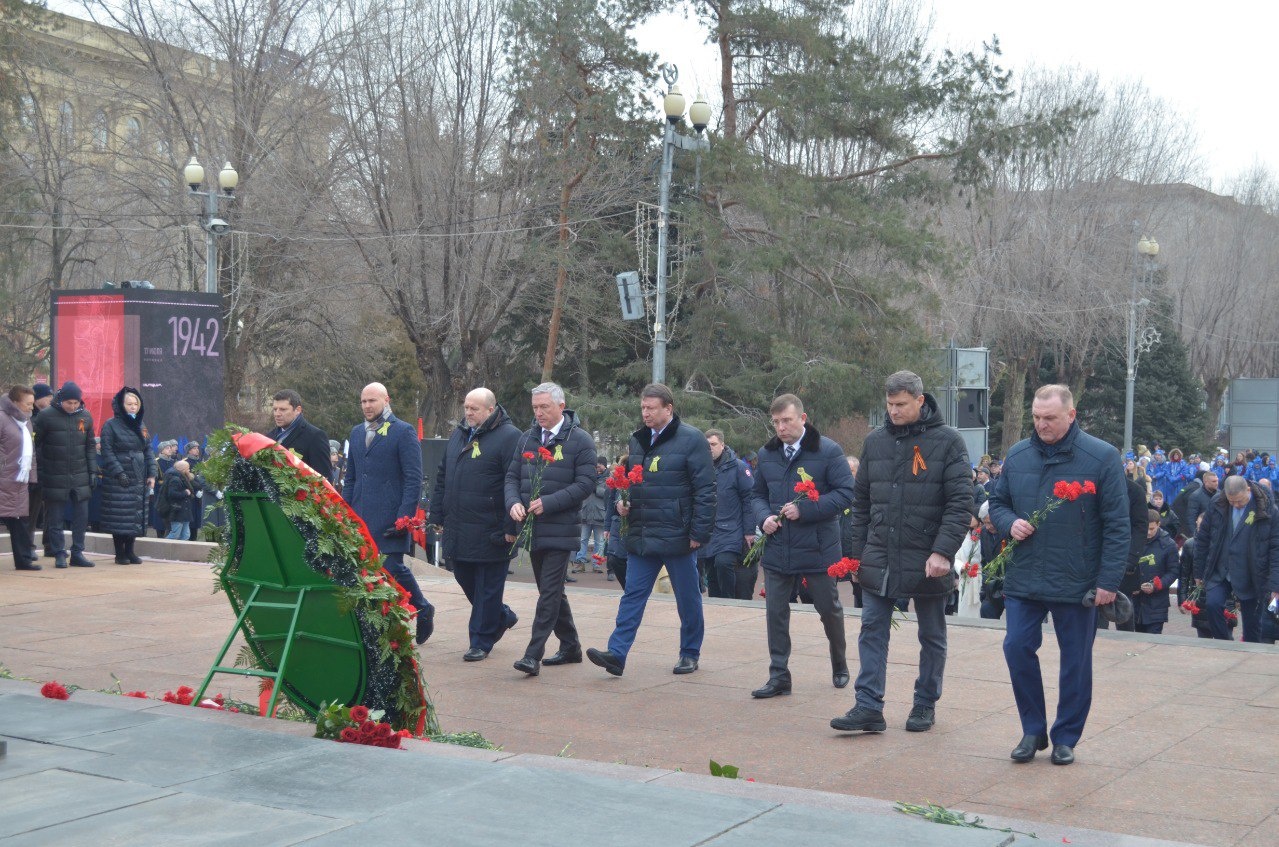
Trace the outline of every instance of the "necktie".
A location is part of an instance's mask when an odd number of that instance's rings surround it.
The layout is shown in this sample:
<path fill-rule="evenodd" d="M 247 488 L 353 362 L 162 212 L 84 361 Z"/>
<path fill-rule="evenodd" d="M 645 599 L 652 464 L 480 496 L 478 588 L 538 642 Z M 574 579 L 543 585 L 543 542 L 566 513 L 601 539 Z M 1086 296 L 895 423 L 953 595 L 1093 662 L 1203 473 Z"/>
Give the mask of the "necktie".
<path fill-rule="evenodd" d="M 543 446 L 547 445 L 551 439 L 552 434 L 551 430 L 543 429 L 542 434 L 542 440 L 541 442 Z"/>
<path fill-rule="evenodd" d="M 797 449 L 794 445 L 785 445 L 785 451 L 786 459 L 789 461 L 793 459 Z"/>

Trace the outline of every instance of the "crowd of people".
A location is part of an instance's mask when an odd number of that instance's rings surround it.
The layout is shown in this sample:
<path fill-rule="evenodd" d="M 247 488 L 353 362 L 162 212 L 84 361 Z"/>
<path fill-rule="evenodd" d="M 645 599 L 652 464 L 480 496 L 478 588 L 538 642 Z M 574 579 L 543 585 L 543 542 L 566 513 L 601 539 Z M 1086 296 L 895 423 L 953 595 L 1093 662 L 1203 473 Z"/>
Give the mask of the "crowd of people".
<path fill-rule="evenodd" d="M 762 571 L 769 661 L 767 681 L 749 694 L 762 701 L 792 692 L 790 613 L 794 601 L 813 605 L 828 642 L 832 685 L 839 690 L 852 683 L 838 582 L 848 579 L 861 614 L 853 708 L 830 721 L 840 731 L 877 733 L 888 729 L 883 712 L 890 633 L 899 610 L 913 609 L 921 654 L 906 730 L 923 733 L 934 726 L 946 665 L 948 614 L 1005 619 L 1004 651 L 1024 734 L 1010 757 L 1026 763 L 1051 744 L 1054 764 L 1071 764 L 1091 705 L 1092 642 L 1099 627 L 1160 634 L 1173 606 L 1191 617 L 1201 637 L 1229 639 L 1238 625 L 1244 641 L 1274 643 L 1279 626 L 1279 509 L 1275 505 L 1276 460 L 1266 454 L 1204 457 L 1141 447 L 1126 456 L 1080 429 L 1068 387 L 1041 386 L 1031 405 L 1035 431 L 1000 459 L 987 456 L 972 464 L 959 432 L 947 425 L 917 374 L 902 370 L 885 380 L 886 424 L 869 434 L 856 457 L 819 432 L 796 394 L 780 394 L 768 408 L 774 436 L 748 457 L 739 457 L 718 430 L 701 431 L 676 415 L 674 394 L 665 385 L 649 384 L 639 394 L 640 425 L 616 465 L 603 456 L 556 383 L 541 383 L 530 391 L 531 425 L 521 430 L 486 387 L 469 392 L 427 493 L 417 429 L 394 415 L 386 387 L 373 382 L 360 393 L 363 420 L 349 433 L 346 450 L 303 417 L 301 396 L 287 389 L 273 395 L 271 437 L 332 481 L 377 540 L 387 570 L 406 591 L 417 613 L 416 641 L 423 644 L 435 630 L 435 610 L 404 560 L 423 499 L 445 563 L 471 603 L 465 662 L 484 661 L 520 619 L 503 600 L 511 560 L 527 550 L 538 591 L 529 638 L 513 669 L 535 678 L 546 667 L 589 661 L 615 677 L 623 675 L 649 598 L 660 578 L 668 579 L 681 623 L 674 674 L 697 672 L 704 633 L 702 596 L 752 599 Z M 133 540 L 145 532 L 149 502 L 175 539 L 187 538 L 204 489 L 197 442 L 179 459 L 176 441 L 161 442 L 153 457 L 140 392 L 122 387 L 98 439 L 74 382 L 59 388 L 14 386 L 0 403 L 0 514 L 10 529 L 16 568 L 39 569 L 31 532 L 43 507 L 46 549 L 58 566 L 93 566 L 83 555 L 89 501 L 100 494 L 99 526 L 115 538 L 117 564 L 137 563 Z M 565 588 L 574 567 L 604 569 L 622 588 L 613 631 L 603 649 L 582 645 Z M 1037 654 L 1050 616 L 1061 653 L 1058 715 L 1049 727 Z"/>

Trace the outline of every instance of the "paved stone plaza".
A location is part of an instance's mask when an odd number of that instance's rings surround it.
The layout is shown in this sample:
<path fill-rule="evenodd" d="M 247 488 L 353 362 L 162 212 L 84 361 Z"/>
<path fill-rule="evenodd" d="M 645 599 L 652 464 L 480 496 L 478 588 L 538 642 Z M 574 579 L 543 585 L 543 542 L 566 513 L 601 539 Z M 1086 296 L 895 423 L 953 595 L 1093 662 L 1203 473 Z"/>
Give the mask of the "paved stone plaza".
<path fill-rule="evenodd" d="M 776 831 L 797 844 L 1000 844 L 1010 835 L 929 824 L 891 812 L 891 801 L 936 802 L 1061 844 L 1145 844 L 1147 838 L 1199 844 L 1257 847 L 1279 843 L 1279 653 L 1273 648 L 1102 632 L 1097 640 L 1095 705 L 1074 766 L 1053 768 L 1045 757 L 1020 767 L 1006 757 L 1020 734 L 1000 648 L 1002 630 L 980 625 L 952 625 L 946 687 L 933 732 L 911 735 L 900 729 L 910 705 L 915 651 L 913 622 L 894 633 L 884 735 L 853 738 L 830 730 L 826 722 L 852 705 L 852 691 L 831 688 L 824 640 L 814 613 L 792 615 L 794 695 L 767 702 L 748 698 L 768 673 L 762 603 L 707 602 L 707 640 L 698 673 L 674 677 L 679 625 L 670 597 L 654 598 L 623 677 L 612 678 L 590 664 L 548 668 L 532 679 L 510 668 L 523 649 L 537 592 L 512 581 L 507 599 L 522 621 L 483 663 L 464 663 L 467 602 L 447 573 L 418 564 L 427 592 L 439 609 L 436 634 L 419 652 L 445 731 L 477 730 L 504 749 L 490 753 L 415 742 L 411 756 L 311 740 L 309 727 L 80 691 L 66 704 L 35 697 L 36 686 L 11 681 L 0 686 L 0 735 L 11 739 L 0 770 L 0 834 L 21 843 L 80 843 L 90 831 L 138 845 L 137 833 L 203 834 L 206 843 L 245 843 L 239 825 L 259 844 L 325 843 L 324 837 L 403 833 L 403 842 L 500 843 L 517 827 L 523 844 L 758 844 Z M 206 564 L 147 561 L 143 566 L 116 566 L 99 557 L 99 568 L 26 573 L 0 567 L 0 662 L 16 676 L 96 688 L 144 689 L 153 695 L 200 682 L 234 619 Z M 569 596 L 585 646 L 604 646 L 616 607 L 616 589 L 576 587 Z M 739 766 L 754 785 L 704 777 L 711 759 Z M 252 682 L 227 676 L 211 690 L 251 700 Z M 403 796 L 366 791 L 359 781 L 383 766 L 377 784 L 403 786 Z M 1045 677 L 1055 681 L 1055 649 L 1049 632 L 1043 653 Z M 168 819 L 187 822 L 181 832 L 137 828 Z M 848 617 L 850 645 L 859 619 Z"/>

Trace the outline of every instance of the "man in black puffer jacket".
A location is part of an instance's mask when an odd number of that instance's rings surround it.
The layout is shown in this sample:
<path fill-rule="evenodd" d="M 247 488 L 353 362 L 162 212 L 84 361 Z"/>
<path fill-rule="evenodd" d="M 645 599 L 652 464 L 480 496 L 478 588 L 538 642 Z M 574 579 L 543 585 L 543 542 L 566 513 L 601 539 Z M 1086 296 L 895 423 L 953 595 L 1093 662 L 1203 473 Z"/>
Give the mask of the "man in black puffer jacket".
<path fill-rule="evenodd" d="M 521 434 L 488 388 L 475 388 L 464 399 L 463 416 L 447 444 L 436 477 L 429 522 L 443 527 L 443 557 L 450 563 L 454 577 L 473 606 L 469 621 L 469 649 L 462 657 L 467 662 L 484 660 L 497 642 L 519 619 L 503 601 L 507 567 L 513 555 L 510 539 L 515 531 L 505 505 L 505 478 Z"/>
<path fill-rule="evenodd" d="M 863 447 L 852 508 L 854 535 L 853 558 L 861 560 L 857 578 L 862 587 L 864 604 L 859 642 L 860 669 L 856 682 L 856 707 L 831 721 L 831 727 L 846 731 L 882 732 L 887 726 L 882 715 L 890 629 L 896 598 L 914 598 L 921 647 L 919 673 L 915 685 L 913 706 L 905 726 L 908 731 L 928 731 L 934 724 L 935 704 L 941 694 L 947 646 L 944 607 L 955 586 L 953 560 L 967 532 L 973 508 L 972 473 L 964 441 L 958 431 L 944 424 L 934 399 L 923 391 L 922 379 L 910 371 L 900 371 L 889 376 L 885 384 L 888 423 L 868 435 Z"/>
<path fill-rule="evenodd" d="M 48 534 L 47 545 L 54 556 L 57 568 L 67 568 L 68 562 L 63 526 L 63 516 L 68 500 L 72 503 L 72 544 L 68 564 L 78 567 L 94 567 L 93 563 L 84 556 L 85 535 L 87 530 L 89 500 L 96 481 L 96 450 L 93 418 L 83 406 L 82 392 L 76 383 L 68 381 L 58 391 L 52 404 L 36 416 L 34 427 L 35 448 L 38 452 L 39 479 L 48 517 Z"/>
<path fill-rule="evenodd" d="M 520 439 L 506 475 L 505 501 L 511 518 L 517 523 L 531 520 L 530 557 L 539 592 L 530 640 L 524 655 L 513 667 L 533 677 L 539 674 L 546 642 L 553 631 L 560 641 L 559 650 L 545 661 L 548 666 L 582 662 L 582 650 L 564 588 L 569 556 L 578 549 L 581 505 L 595 490 L 596 481 L 594 440 L 579 424 L 575 413 L 566 409 L 563 388 L 549 381 L 532 389 L 533 425 Z M 534 491 L 533 477 L 540 471 L 540 490 Z"/>
<path fill-rule="evenodd" d="M 685 675 L 697 670 L 705 627 L 696 558 L 697 549 L 710 541 L 714 527 L 716 506 L 716 479 L 709 446 L 701 430 L 682 422 L 674 413 L 674 396 L 667 386 L 654 383 L 641 390 L 640 403 L 644 426 L 631 435 L 628 451 L 628 468 L 642 467 L 643 481 L 630 488 L 630 506 L 615 503 L 616 511 L 628 519 L 626 581 L 607 651 L 587 650 L 591 662 L 620 677 L 660 569 L 665 565 L 675 597 L 681 625 L 680 657 L 672 672 Z"/>
<path fill-rule="evenodd" d="M 770 656 L 769 679 L 764 686 L 751 692 L 757 700 L 791 693 L 791 678 L 788 665 L 791 648 L 789 629 L 790 600 L 801 581 L 805 581 L 828 640 L 834 687 L 843 688 L 849 683 L 844 619 L 836 581 L 826 570 L 841 558 L 840 517 L 852 501 L 854 479 L 842 449 L 833 440 L 823 437 L 808 420 L 799 397 L 785 393 L 774 400 L 769 410 L 776 436 L 760 449 L 752 497 L 755 521 L 768 538 L 763 550 L 761 564 L 765 574 L 767 633 Z M 795 486 L 808 482 L 814 483 L 816 496 L 800 499 Z"/>

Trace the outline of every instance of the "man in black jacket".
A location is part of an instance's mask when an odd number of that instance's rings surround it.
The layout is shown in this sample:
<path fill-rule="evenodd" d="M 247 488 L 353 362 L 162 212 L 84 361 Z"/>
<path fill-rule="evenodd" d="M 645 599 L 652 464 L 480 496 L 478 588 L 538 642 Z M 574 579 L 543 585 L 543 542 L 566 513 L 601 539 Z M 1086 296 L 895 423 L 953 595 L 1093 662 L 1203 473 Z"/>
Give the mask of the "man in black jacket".
<path fill-rule="evenodd" d="M 47 546 L 54 557 L 58 568 L 95 566 L 83 555 L 88 521 L 88 506 L 93 487 L 96 483 L 96 450 L 93 419 L 83 405 L 82 393 L 76 383 L 68 381 L 59 390 L 52 404 L 36 416 L 34 428 L 35 448 L 38 452 L 39 480 L 47 514 Z M 69 559 L 63 529 L 64 514 L 68 500 L 72 505 L 72 542 Z"/>
<path fill-rule="evenodd" d="M 701 430 L 682 422 L 674 413 L 674 395 L 667 386 L 654 383 L 641 390 L 640 405 L 644 426 L 630 436 L 627 468 L 642 467 L 643 481 L 630 488 L 630 506 L 615 503 L 617 512 L 628 519 L 625 591 L 620 601 L 615 627 L 605 652 L 592 648 L 586 652 L 591 662 L 620 677 L 660 570 L 665 564 L 675 596 L 681 625 L 680 657 L 672 672 L 685 675 L 697 670 L 705 627 L 695 551 L 710 540 L 715 521 L 716 481 L 709 446 Z"/>
<path fill-rule="evenodd" d="M 862 587 L 864 604 L 859 641 L 860 670 L 856 682 L 856 707 L 831 721 L 831 727 L 845 731 L 881 732 L 887 727 L 882 713 L 890 629 L 896 599 L 914 597 L 921 651 L 913 704 L 905 729 L 916 732 L 928 731 L 935 722 L 935 704 L 941 694 L 947 647 L 944 607 L 955 586 L 953 560 L 967 532 L 973 509 L 972 470 L 961 434 L 943 422 L 934 399 L 924 392 L 921 378 L 906 370 L 889 375 L 885 387 L 888 423 L 867 436 L 862 452 L 852 507 L 854 536 L 853 557 L 861 560 L 857 578 Z"/>
<path fill-rule="evenodd" d="M 502 601 L 508 563 L 513 554 L 508 536 L 513 536 L 514 526 L 505 507 L 505 478 L 521 434 L 489 389 L 480 387 L 465 395 L 462 419 L 450 437 L 436 476 L 429 522 L 443 527 L 443 557 L 451 564 L 454 577 L 472 605 L 469 626 L 470 648 L 462 658 L 471 663 L 485 659 L 497 641 L 518 621 L 516 614 Z"/>
<path fill-rule="evenodd" d="M 843 689 L 849 683 L 844 619 L 835 579 L 827 570 L 841 558 L 840 517 L 852 501 L 854 478 L 841 448 L 832 440 L 821 435 L 808 419 L 799 397 L 785 393 L 774 400 L 769 410 L 776 436 L 758 451 L 759 460 L 752 493 L 754 521 L 768 537 L 760 562 L 764 571 L 768 645 L 770 655 L 769 678 L 765 685 L 751 692 L 754 698 L 765 699 L 791 692 L 791 678 L 788 666 L 791 647 L 789 630 L 790 598 L 804 580 L 828 639 L 834 687 Z M 816 497 L 799 498 L 796 486 L 806 482 L 814 483 Z"/>
<path fill-rule="evenodd" d="M 1212 501 L 1218 491 L 1220 482 L 1215 473 L 1211 471 L 1200 472 L 1199 486 L 1191 492 L 1187 506 L 1187 517 L 1184 534 L 1190 539 L 1195 535 L 1199 517 L 1207 512 L 1211 507 Z"/>
<path fill-rule="evenodd" d="M 511 519 L 517 523 L 532 522 L 527 544 L 539 594 L 529 643 L 523 657 L 514 663 L 515 669 L 534 677 L 539 674 L 548 637 L 554 632 L 560 643 L 558 651 L 544 661 L 549 666 L 582 662 L 582 650 L 564 588 L 570 554 L 578 549 L 581 505 L 596 488 L 594 439 L 580 427 L 575 413 L 566 409 L 564 390 L 557 384 L 547 382 L 533 388 L 531 398 L 535 423 L 520 439 L 506 474 L 505 501 Z"/>
<path fill-rule="evenodd" d="M 1273 493 L 1241 476 L 1231 476 L 1226 479 L 1197 531 L 1194 576 L 1205 592 L 1203 605 L 1213 638 L 1230 641 L 1230 624 L 1225 615 L 1231 593 L 1238 599 L 1244 642 L 1258 643 L 1273 640 L 1262 633 L 1262 617 L 1272 599 L 1279 600 L 1279 511 L 1276 507 Z"/>
<path fill-rule="evenodd" d="M 699 570 L 708 575 L 708 593 L 710 597 L 750 600 L 756 579 L 758 563 L 742 568 L 744 546 L 753 543 L 755 522 L 751 504 L 752 473 L 724 441 L 724 432 L 710 428 L 705 434 L 715 468 L 717 491 L 715 525 L 710 542 L 698 549 Z"/>
<path fill-rule="evenodd" d="M 305 420 L 302 407 L 302 398 L 296 390 L 284 389 L 273 394 L 272 415 L 276 426 L 266 434 L 284 447 L 296 452 L 306 464 L 326 479 L 331 478 L 332 466 L 328 436 L 324 431 Z"/>

